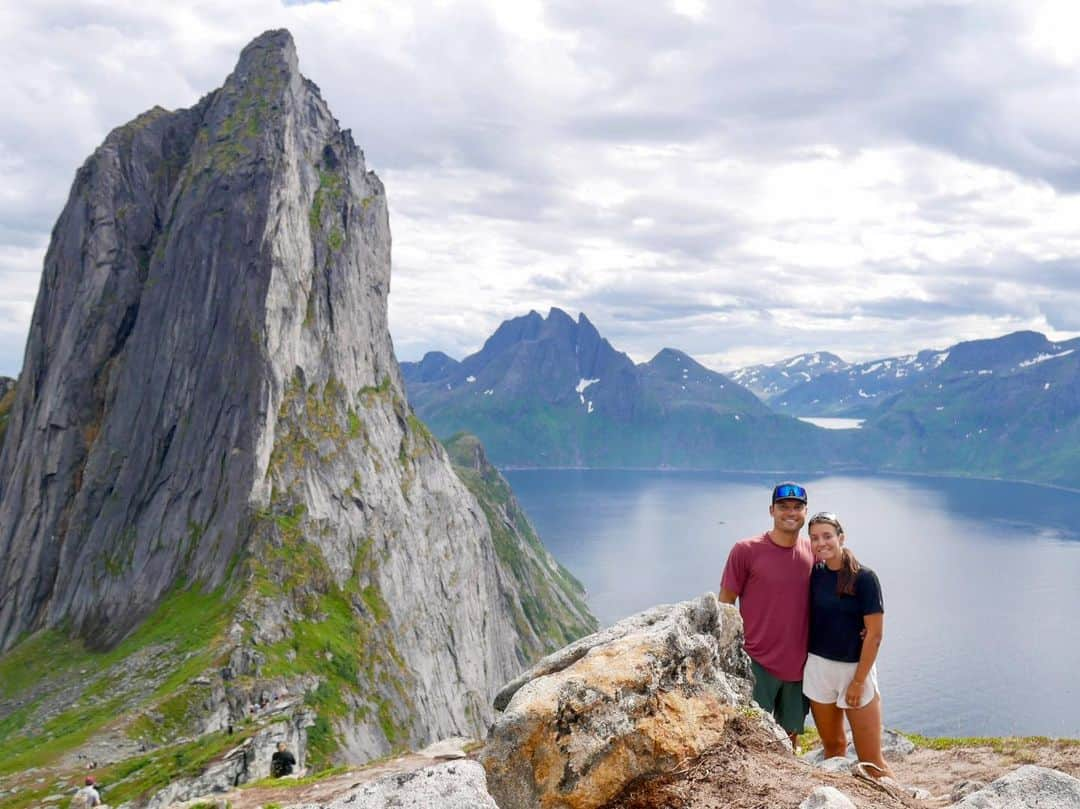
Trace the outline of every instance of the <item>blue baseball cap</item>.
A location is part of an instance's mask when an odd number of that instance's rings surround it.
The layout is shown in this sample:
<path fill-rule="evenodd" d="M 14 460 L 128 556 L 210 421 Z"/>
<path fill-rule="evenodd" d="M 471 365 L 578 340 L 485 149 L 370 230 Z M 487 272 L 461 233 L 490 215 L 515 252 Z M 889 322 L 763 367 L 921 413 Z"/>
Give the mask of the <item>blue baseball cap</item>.
<path fill-rule="evenodd" d="M 790 482 L 785 482 L 779 484 L 774 487 L 772 495 L 772 503 L 774 504 L 780 500 L 795 500 L 800 501 L 804 504 L 808 502 L 806 489 L 800 485 Z"/>

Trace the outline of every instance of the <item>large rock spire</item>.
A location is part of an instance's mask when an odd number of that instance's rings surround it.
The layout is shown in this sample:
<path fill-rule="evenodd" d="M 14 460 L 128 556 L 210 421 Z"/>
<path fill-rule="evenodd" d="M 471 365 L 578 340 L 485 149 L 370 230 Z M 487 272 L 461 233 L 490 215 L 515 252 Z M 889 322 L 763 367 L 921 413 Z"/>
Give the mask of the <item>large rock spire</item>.
<path fill-rule="evenodd" d="M 207 591 L 225 583 L 242 604 L 234 639 L 263 649 L 240 657 L 255 667 L 296 634 L 299 623 L 327 621 L 327 597 L 342 605 L 357 642 L 383 651 L 366 658 L 367 684 L 338 700 L 355 712 L 343 743 L 358 753 L 380 753 L 389 735 L 404 738 L 482 729 L 492 688 L 514 674 L 526 653 L 506 605 L 516 586 L 495 555 L 484 514 L 453 472 L 444 451 L 409 411 L 387 328 L 390 240 L 385 192 L 347 130 L 341 130 L 314 85 L 300 74 L 290 33 L 271 30 L 248 45 L 224 85 L 184 111 L 154 109 L 112 132 L 79 171 L 50 243 L 0 466 L 0 650 L 42 626 L 67 626 L 94 646 L 113 645 L 174 588 L 196 583 Z"/>

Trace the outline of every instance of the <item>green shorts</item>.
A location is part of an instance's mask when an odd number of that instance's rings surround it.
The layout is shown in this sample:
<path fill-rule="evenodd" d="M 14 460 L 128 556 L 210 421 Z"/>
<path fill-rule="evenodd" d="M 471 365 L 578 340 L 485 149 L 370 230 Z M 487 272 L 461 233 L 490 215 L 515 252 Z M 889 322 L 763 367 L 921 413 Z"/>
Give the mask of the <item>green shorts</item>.
<path fill-rule="evenodd" d="M 803 695 L 801 681 L 782 681 L 767 671 L 756 661 L 751 658 L 751 666 L 754 679 L 753 698 L 765 712 L 772 714 L 779 724 L 789 733 L 800 734 L 804 732 L 804 721 L 809 709 L 809 702 Z"/>

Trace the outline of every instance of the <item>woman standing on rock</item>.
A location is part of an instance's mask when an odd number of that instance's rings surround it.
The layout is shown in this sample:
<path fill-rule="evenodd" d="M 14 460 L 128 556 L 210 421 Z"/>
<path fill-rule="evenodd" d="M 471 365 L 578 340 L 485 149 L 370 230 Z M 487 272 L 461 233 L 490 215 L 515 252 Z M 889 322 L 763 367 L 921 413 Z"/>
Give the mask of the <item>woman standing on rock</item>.
<path fill-rule="evenodd" d="M 809 653 L 804 671 L 803 692 L 810 699 L 813 717 L 822 741 L 826 758 L 845 755 L 846 741 L 844 726 L 845 715 L 850 726 L 857 756 L 874 777 L 893 776 L 881 752 L 882 718 L 881 701 L 877 683 L 875 662 L 883 635 L 883 601 L 878 577 L 868 568 L 860 565 L 850 550 L 845 547 L 845 535 L 838 517 L 831 512 L 820 512 L 809 519 L 808 526 L 812 551 L 817 563 L 811 573 Z"/>

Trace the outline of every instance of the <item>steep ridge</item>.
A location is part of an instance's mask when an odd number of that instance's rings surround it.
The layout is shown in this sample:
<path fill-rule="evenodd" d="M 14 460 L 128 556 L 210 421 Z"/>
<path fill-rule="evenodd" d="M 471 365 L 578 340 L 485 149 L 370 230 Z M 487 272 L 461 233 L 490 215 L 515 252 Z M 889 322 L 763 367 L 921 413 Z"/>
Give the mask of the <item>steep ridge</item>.
<path fill-rule="evenodd" d="M 223 633 L 202 650 L 211 673 L 185 684 L 183 701 L 159 682 L 144 691 L 182 702 L 173 735 L 231 730 L 246 701 L 264 693 L 302 694 L 314 720 L 312 745 L 322 758 L 361 760 L 443 735 L 482 732 L 490 715 L 491 692 L 551 642 L 564 642 L 579 626 L 565 621 L 552 639 L 507 608 L 523 588 L 538 587 L 563 602 L 581 597 L 558 571 L 528 570 L 524 580 L 499 559 L 484 510 L 455 473 L 444 449 L 409 409 L 387 329 L 390 239 L 385 191 L 347 130 L 341 130 L 313 84 L 301 75 L 289 32 L 271 30 L 248 45 L 224 85 L 185 111 L 152 110 L 113 131 L 79 170 L 49 248 L 0 462 L 0 647 L 30 661 L 47 652 L 56 628 L 93 649 L 113 648 L 151 614 L 158 627 L 193 597 L 223 619 Z M 12 685 L 1 693 L 18 714 L 38 705 Z M 11 648 L 32 633 L 33 655 Z M 202 633 L 212 627 L 204 609 L 195 619 Z M 592 620 L 582 606 L 572 617 L 584 627 Z"/>
<path fill-rule="evenodd" d="M 469 433 L 458 433 L 446 442 L 446 448 L 454 464 L 455 470 L 483 508 L 491 528 L 496 551 L 501 563 L 500 571 L 512 580 L 503 589 L 506 608 L 512 615 L 528 659 L 534 660 L 597 629 L 599 625 L 586 606 L 584 587 L 545 548 L 505 478 L 491 465 L 479 440 Z"/>
<path fill-rule="evenodd" d="M 575 321 L 560 309 L 552 309 L 546 319 L 536 312 L 504 322 L 478 352 L 457 363 L 436 357 L 405 367 L 411 404 L 440 437 L 464 430 L 479 435 L 495 464 L 539 466 L 675 466 L 699 468 L 765 469 L 819 468 L 836 464 L 858 465 L 849 436 L 833 434 L 772 411 L 750 392 L 723 375 L 705 368 L 682 352 L 667 348 L 647 363 L 638 365 L 603 338 L 583 314 Z"/>

